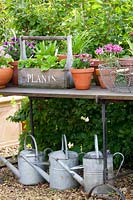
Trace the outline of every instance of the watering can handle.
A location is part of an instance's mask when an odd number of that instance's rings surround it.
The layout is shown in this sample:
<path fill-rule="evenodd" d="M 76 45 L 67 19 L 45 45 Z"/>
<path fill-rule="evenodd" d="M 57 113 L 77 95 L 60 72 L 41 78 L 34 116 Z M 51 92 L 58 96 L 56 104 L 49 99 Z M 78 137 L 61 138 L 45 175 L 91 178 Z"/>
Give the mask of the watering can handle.
<path fill-rule="evenodd" d="M 65 153 L 66 159 L 68 159 L 68 151 L 67 142 L 66 135 L 64 133 L 62 136 L 62 146 L 61 150 Z"/>
<path fill-rule="evenodd" d="M 113 154 L 113 157 L 117 155 L 121 155 L 122 156 L 122 160 L 116 174 L 116 177 L 118 175 L 121 168 L 123 164 L 124 160 L 125 159 L 123 154 L 119 152 L 117 152 Z"/>
<path fill-rule="evenodd" d="M 27 149 L 26 145 L 26 141 L 27 137 L 31 137 L 32 141 L 33 140 L 35 148 L 35 155 L 37 159 L 38 157 L 38 150 L 36 141 L 34 137 L 30 134 L 26 135 L 24 142 L 24 149 L 26 150 Z"/>
<path fill-rule="evenodd" d="M 47 149 L 44 149 L 43 153 L 44 151 L 44 160 L 46 157 L 46 153 L 47 151 L 52 152 L 54 151 L 50 148 L 45 148 Z"/>

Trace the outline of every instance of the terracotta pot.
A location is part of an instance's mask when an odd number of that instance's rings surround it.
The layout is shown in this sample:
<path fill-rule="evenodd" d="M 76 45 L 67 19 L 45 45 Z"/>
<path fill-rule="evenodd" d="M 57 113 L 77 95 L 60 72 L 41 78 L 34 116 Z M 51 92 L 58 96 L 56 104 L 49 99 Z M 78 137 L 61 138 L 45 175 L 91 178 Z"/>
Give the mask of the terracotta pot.
<path fill-rule="evenodd" d="M 13 74 L 12 81 L 13 85 L 19 86 L 18 85 L 18 62 L 20 61 L 13 61 L 15 62 L 10 62 L 10 64 L 14 67 L 13 70 Z"/>
<path fill-rule="evenodd" d="M 65 54 L 58 54 L 57 57 L 58 57 L 58 61 L 60 61 L 66 59 L 67 59 L 67 55 Z"/>
<path fill-rule="evenodd" d="M 106 67 L 100 70 L 102 71 L 99 72 L 101 75 L 101 80 L 104 85 L 102 86 L 106 86 L 105 87 L 112 90 L 112 87 L 113 89 L 115 85 L 116 73 L 116 68 L 107 68 L 106 70 Z M 98 74 L 98 72 L 96 73 Z"/>
<path fill-rule="evenodd" d="M 120 57 L 119 62 L 122 67 L 129 66 L 133 66 L 133 55 L 132 57 L 126 58 L 121 58 Z"/>
<path fill-rule="evenodd" d="M 94 68 L 82 69 L 75 69 L 71 68 L 70 71 L 71 71 L 74 82 L 75 88 L 79 90 L 84 90 L 89 89 L 91 85 L 91 81 L 93 77 Z"/>
<path fill-rule="evenodd" d="M 0 88 L 5 88 L 7 84 L 7 82 L 8 84 L 11 79 L 13 74 L 13 69 L 9 67 L 7 68 L 0 68 Z"/>
<path fill-rule="evenodd" d="M 129 68 L 130 73 L 133 74 L 133 56 L 132 56 L 128 58 L 123 58 L 119 59 L 119 64 L 120 62 L 121 67 L 128 68 Z M 133 75 L 131 75 L 130 78 L 130 85 L 133 86 Z"/>
<path fill-rule="evenodd" d="M 100 59 L 95 59 L 93 57 L 90 61 L 90 66 L 93 67 L 94 67 L 94 80 L 97 86 L 101 85 L 100 84 L 99 79 L 96 74 L 96 69 L 98 69 L 98 65 L 103 63 L 103 61 L 98 60 Z"/>
<path fill-rule="evenodd" d="M 96 75 L 97 77 L 99 82 L 102 89 L 106 89 L 107 88 L 102 79 L 101 74 L 100 76 L 100 71 L 101 70 L 97 69 L 96 69 L 95 73 L 96 71 Z"/>

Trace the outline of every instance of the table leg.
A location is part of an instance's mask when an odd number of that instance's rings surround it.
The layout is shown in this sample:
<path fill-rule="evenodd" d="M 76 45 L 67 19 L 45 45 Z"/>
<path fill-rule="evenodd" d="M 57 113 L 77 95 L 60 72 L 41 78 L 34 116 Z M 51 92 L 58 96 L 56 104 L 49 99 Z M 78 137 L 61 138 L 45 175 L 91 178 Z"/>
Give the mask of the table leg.
<path fill-rule="evenodd" d="M 0 177 L 0 184 L 3 184 L 3 181 Z"/>
<path fill-rule="evenodd" d="M 32 102 L 33 104 L 32 100 L 33 101 L 31 97 L 29 97 L 30 107 L 30 121 L 31 133 L 34 138 L 34 129 L 33 116 L 33 106 Z"/>
<path fill-rule="evenodd" d="M 103 159 L 104 157 L 103 162 L 103 183 L 106 184 L 108 179 L 108 175 L 107 160 L 107 136 L 106 131 L 107 133 L 106 122 L 106 102 L 104 101 L 102 101 L 102 119 L 103 133 Z"/>
<path fill-rule="evenodd" d="M 125 200 L 125 197 L 124 196 L 119 189 L 116 188 L 108 183 L 108 175 L 107 160 L 107 130 L 106 115 L 106 106 L 108 102 L 104 100 L 101 100 L 102 108 L 102 120 L 103 136 L 103 184 L 97 185 L 91 189 L 91 190 L 88 195 L 89 198 L 91 195 L 91 194 L 96 187 L 106 185 L 111 188 L 120 196 L 121 200 Z M 96 196 L 99 198 L 99 195 Z"/>

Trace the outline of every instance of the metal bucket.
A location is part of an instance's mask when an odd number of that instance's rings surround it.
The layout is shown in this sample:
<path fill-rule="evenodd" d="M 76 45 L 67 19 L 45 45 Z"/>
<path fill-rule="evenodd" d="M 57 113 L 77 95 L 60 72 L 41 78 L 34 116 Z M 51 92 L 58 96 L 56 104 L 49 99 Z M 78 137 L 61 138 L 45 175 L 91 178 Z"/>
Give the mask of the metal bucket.
<path fill-rule="evenodd" d="M 103 184 L 103 167 L 104 169 L 103 160 L 103 156 L 101 152 L 99 150 L 99 157 L 98 159 L 95 151 L 93 151 L 91 152 L 86 153 L 83 159 L 84 175 L 84 188 L 87 193 L 89 193 L 92 188 L 98 185 Z M 119 170 L 122 165 L 124 160 L 124 156 L 120 153 L 118 152 L 113 155 L 109 153 L 107 155 L 107 161 L 108 175 L 108 179 L 110 179 L 114 177 L 113 166 L 113 156 L 119 154 L 123 157 L 123 159 L 120 165 Z M 97 194 L 101 194 L 108 193 L 110 189 L 111 192 L 111 188 L 110 188 L 105 185 L 102 186 L 99 186 L 94 189 L 94 193 Z M 111 180 L 109 183 L 113 185 L 113 181 Z"/>
<path fill-rule="evenodd" d="M 24 141 L 24 150 L 20 152 L 19 156 L 18 157 L 18 168 L 20 173 L 20 177 L 19 182 L 25 185 L 34 185 L 44 181 L 43 177 L 27 162 L 26 162 L 22 156 L 26 157 L 28 160 L 30 162 L 37 165 L 38 166 L 43 169 L 44 169 L 44 163 L 43 165 L 44 159 L 44 153 L 42 152 L 38 152 L 37 145 L 35 139 L 32 135 L 27 135 L 27 136 Z M 27 149 L 26 146 L 26 141 L 27 137 L 31 137 L 34 143 L 35 149 Z"/>
<path fill-rule="evenodd" d="M 62 137 L 62 149 L 58 151 L 53 152 L 49 154 L 49 158 L 50 166 L 49 170 L 50 178 L 50 188 L 58 189 L 59 190 L 63 190 L 71 188 L 73 188 L 77 187 L 78 184 L 76 180 L 74 180 L 70 173 L 63 168 L 58 162 L 58 161 L 62 161 L 64 165 L 65 165 L 70 168 L 74 167 L 78 165 L 78 153 L 73 151 L 68 151 L 67 144 L 66 136 L 64 134 Z"/>

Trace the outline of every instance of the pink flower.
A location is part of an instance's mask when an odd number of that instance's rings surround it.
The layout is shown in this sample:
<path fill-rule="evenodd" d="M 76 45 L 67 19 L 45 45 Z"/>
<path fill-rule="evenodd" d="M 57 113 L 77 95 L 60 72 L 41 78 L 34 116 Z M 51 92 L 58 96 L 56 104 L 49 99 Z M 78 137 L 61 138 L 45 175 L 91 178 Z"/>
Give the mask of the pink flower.
<path fill-rule="evenodd" d="M 108 44 L 104 46 L 105 51 L 108 52 L 113 52 L 113 44 Z"/>
<path fill-rule="evenodd" d="M 5 58 L 12 58 L 9 54 L 5 54 Z"/>
<path fill-rule="evenodd" d="M 95 53 L 100 55 L 104 53 L 103 48 L 99 47 L 100 48 L 96 49 Z"/>
<path fill-rule="evenodd" d="M 0 46 L 0 52 L 4 50 L 4 47 L 2 46 Z"/>
<path fill-rule="evenodd" d="M 122 51 L 123 49 L 121 46 L 117 45 L 113 45 L 113 52 L 118 53 Z"/>

